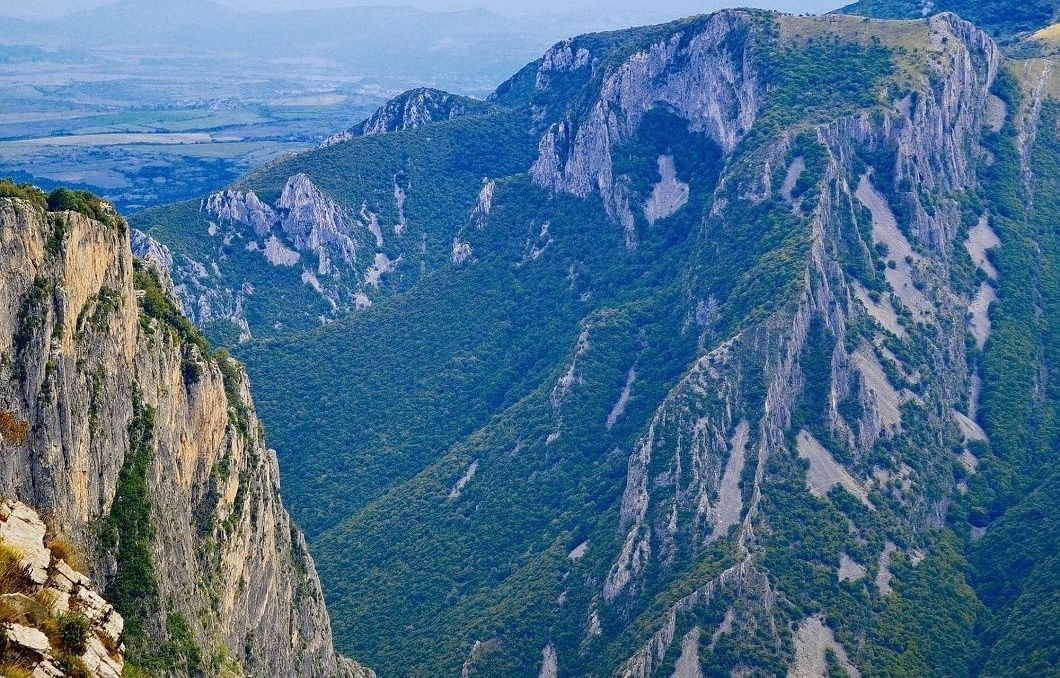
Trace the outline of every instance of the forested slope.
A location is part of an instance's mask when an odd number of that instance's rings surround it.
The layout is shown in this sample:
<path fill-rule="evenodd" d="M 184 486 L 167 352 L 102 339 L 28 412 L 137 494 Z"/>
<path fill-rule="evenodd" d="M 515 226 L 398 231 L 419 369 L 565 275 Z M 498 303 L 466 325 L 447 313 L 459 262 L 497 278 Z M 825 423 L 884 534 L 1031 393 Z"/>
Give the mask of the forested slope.
<path fill-rule="evenodd" d="M 1056 670 L 1055 511 L 1057 288 L 1057 91 L 1048 60 L 1007 61 L 988 33 L 951 14 L 901 21 L 730 11 L 660 26 L 580 37 L 558 44 L 499 88 L 487 113 L 346 141 L 278 163 L 180 215 L 149 214 L 136 223 L 168 246 L 191 305 L 247 276 L 266 275 L 242 298 L 245 308 L 269 299 L 277 315 L 228 314 L 246 325 L 241 346 L 285 477 L 285 492 L 319 562 L 340 645 L 387 676 L 682 676 L 779 675 L 946 676 L 1040 674 Z M 180 256 L 202 263 L 201 289 L 180 273 Z M 314 296 L 325 311 L 306 313 L 301 295 Z"/>

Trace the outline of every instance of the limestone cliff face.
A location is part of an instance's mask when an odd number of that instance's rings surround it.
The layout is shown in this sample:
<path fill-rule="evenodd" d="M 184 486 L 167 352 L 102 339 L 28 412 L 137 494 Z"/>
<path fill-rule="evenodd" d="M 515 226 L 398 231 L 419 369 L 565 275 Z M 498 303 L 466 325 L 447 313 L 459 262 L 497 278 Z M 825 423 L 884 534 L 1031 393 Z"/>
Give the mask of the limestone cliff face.
<path fill-rule="evenodd" d="M 633 226 L 633 216 L 628 197 L 616 183 L 611 155 L 614 148 L 634 135 L 647 111 L 660 106 L 687 120 L 693 131 L 706 134 L 728 153 L 754 122 L 763 93 L 759 78 L 745 51 L 753 22 L 738 11 L 714 14 L 701 25 L 679 30 L 634 56 L 617 68 L 605 73 L 597 97 L 587 112 L 569 109 L 563 120 L 552 124 L 539 143 L 539 156 L 531 171 L 536 184 L 582 197 L 599 191 L 611 216 L 620 220 L 629 232 Z M 551 77 L 557 71 L 585 71 L 590 63 L 590 52 L 583 47 L 576 52 L 566 43 L 550 51 L 541 64 L 535 87 L 542 90 L 551 87 Z"/>
<path fill-rule="evenodd" d="M 363 204 L 358 214 L 351 214 L 316 186 L 306 174 L 298 173 L 289 178 L 274 205 L 265 204 L 253 191 L 224 190 L 210 195 L 201 202 L 201 212 L 210 219 L 209 234 L 221 247 L 236 244 L 249 252 L 260 253 L 262 266 L 301 270 L 301 283 L 321 296 L 333 313 L 370 305 L 367 289 L 378 288 L 382 277 L 396 269 L 399 261 L 392 261 L 380 251 L 384 248 L 384 234 L 377 216 Z M 165 251 L 165 247 L 145 234 L 135 232 L 134 251 L 137 256 L 156 259 L 175 281 L 177 294 L 190 318 L 200 326 L 225 318 L 240 327 L 242 340 L 251 339 L 251 331 L 243 308 L 244 300 L 255 291 L 246 287 L 234 288 L 218 281 L 204 265 L 186 256 L 175 259 Z M 395 199 L 400 205 L 403 195 L 395 182 Z M 366 250 L 376 250 L 374 254 L 359 254 Z"/>
<path fill-rule="evenodd" d="M 90 555 L 90 576 L 109 592 L 133 589 L 147 594 L 125 600 L 136 610 L 141 635 L 127 639 L 136 655 L 147 656 L 173 634 L 174 619 L 182 619 L 201 655 L 201 670 L 219 672 L 223 669 L 294 676 L 366 676 L 365 670 L 335 654 L 319 583 L 302 537 L 281 504 L 275 454 L 266 449 L 241 368 L 225 359 L 207 358 L 175 319 L 157 311 L 163 297 L 158 288 L 136 290 L 129 237 L 124 226 L 107 226 L 76 213 L 45 213 L 21 200 L 0 199 L 0 409 L 25 426 L 25 435 L 0 442 L 6 462 L 0 467 L 0 496 L 17 499 L 43 513 L 52 529 L 66 534 Z M 130 556 L 142 547 L 147 563 L 136 565 L 139 578 L 130 579 Z M 143 508 L 148 515 L 125 511 L 129 506 Z"/>

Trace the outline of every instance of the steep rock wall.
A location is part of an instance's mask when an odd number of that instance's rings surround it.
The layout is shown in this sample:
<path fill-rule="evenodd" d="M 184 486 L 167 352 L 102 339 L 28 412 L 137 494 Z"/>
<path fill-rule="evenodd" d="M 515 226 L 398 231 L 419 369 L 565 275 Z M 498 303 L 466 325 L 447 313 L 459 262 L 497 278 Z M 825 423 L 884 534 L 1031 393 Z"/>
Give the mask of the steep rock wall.
<path fill-rule="evenodd" d="M 16 498 L 44 513 L 52 528 L 66 533 L 91 554 L 92 578 L 117 589 L 130 584 L 127 563 L 133 533 L 116 519 L 115 502 L 147 501 L 150 507 L 147 581 L 133 582 L 152 595 L 135 602 L 144 632 L 129 642 L 143 655 L 169 634 L 176 614 L 190 630 L 207 671 L 233 665 L 255 673 L 297 676 L 349 676 L 369 674 L 333 651 L 329 621 L 316 573 L 302 537 L 280 502 L 278 473 L 274 453 L 266 449 L 242 371 L 225 357 L 206 358 L 173 308 L 169 315 L 157 283 L 137 290 L 133 262 L 127 228 L 108 226 L 71 212 L 47 214 L 20 200 L 0 199 L 0 294 L 4 302 L 0 311 L 0 406 L 29 429 L 23 441 L 5 440 L 2 446 L 8 461 L 0 469 L 0 495 Z M 133 492 L 138 479 L 147 492 Z"/>

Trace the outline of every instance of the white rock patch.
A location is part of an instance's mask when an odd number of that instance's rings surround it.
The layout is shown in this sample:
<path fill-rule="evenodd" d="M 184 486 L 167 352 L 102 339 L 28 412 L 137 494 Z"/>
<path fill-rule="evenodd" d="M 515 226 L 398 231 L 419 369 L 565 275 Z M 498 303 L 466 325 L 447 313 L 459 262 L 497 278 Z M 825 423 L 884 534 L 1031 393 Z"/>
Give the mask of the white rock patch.
<path fill-rule="evenodd" d="M 654 187 L 651 195 L 646 202 L 644 208 L 644 215 L 651 226 L 658 221 L 673 215 L 685 205 L 689 198 L 689 185 L 679 180 L 676 173 L 673 157 L 668 155 L 663 155 L 658 158 L 658 166 L 661 179 Z"/>
<path fill-rule="evenodd" d="M 851 663 L 844 649 L 836 641 L 832 629 L 825 625 L 819 616 L 806 618 L 799 626 L 794 637 L 796 659 L 793 667 L 789 670 L 788 678 L 827 678 L 826 650 L 830 649 L 834 652 L 842 667 L 851 678 L 860 678 L 860 673 Z"/>
<path fill-rule="evenodd" d="M 807 480 L 808 488 L 813 495 L 824 499 L 830 490 L 836 485 L 840 485 L 870 508 L 874 508 L 869 501 L 865 488 L 853 478 L 809 432 L 802 430 L 797 437 L 798 457 L 806 459 L 810 462 L 810 468 L 807 474 Z"/>
<path fill-rule="evenodd" d="M 377 288 L 380 287 L 382 276 L 392 272 L 396 269 L 402 258 L 400 257 L 396 260 L 392 260 L 384 253 L 376 253 L 373 264 L 365 271 L 365 282 Z"/>
<path fill-rule="evenodd" d="M 967 471 L 971 474 L 977 473 L 979 464 L 979 459 L 971 452 L 967 449 L 964 449 L 958 457 L 958 460 Z"/>
<path fill-rule="evenodd" d="M 37 584 L 43 584 L 47 578 L 47 572 L 51 559 L 49 551 L 43 547 L 46 531 L 46 527 L 35 511 L 18 502 L 2 501 L 0 505 L 0 539 L 19 551 L 23 556 L 22 564 L 29 567 L 30 578 Z"/>
<path fill-rule="evenodd" d="M 271 235 L 265 242 L 264 255 L 267 260 L 274 266 L 283 266 L 290 267 L 300 262 L 301 254 L 285 246 L 275 235 Z"/>
<path fill-rule="evenodd" d="M 866 309 L 870 316 L 884 328 L 902 339 L 906 336 L 906 330 L 901 326 L 896 312 L 889 299 L 889 295 L 882 296 L 879 303 L 874 302 L 865 288 L 859 283 L 855 281 L 852 285 L 855 295 Z"/>
<path fill-rule="evenodd" d="M 866 344 L 862 344 L 855 352 L 852 357 L 854 363 L 861 373 L 865 387 L 875 395 L 881 421 L 884 425 L 900 427 L 901 423 L 901 416 L 899 408 L 904 399 L 891 384 L 882 366 L 872 349 Z"/>
<path fill-rule="evenodd" d="M 838 577 L 840 581 L 856 581 L 865 576 L 867 569 L 855 561 L 847 554 L 843 553 L 840 558 L 840 562 L 838 570 Z"/>
<path fill-rule="evenodd" d="M 472 254 L 472 249 L 469 242 L 461 241 L 457 238 L 454 238 L 452 247 L 451 260 L 454 265 L 458 266 L 462 264 L 470 258 Z"/>
<path fill-rule="evenodd" d="M 407 195 L 397 181 L 395 176 L 394 183 L 394 199 L 398 214 L 397 222 L 393 228 L 395 235 L 402 236 L 407 229 L 407 221 L 404 210 L 404 207 Z"/>
<path fill-rule="evenodd" d="M 703 674 L 699 659 L 699 645 L 702 632 L 700 626 L 694 626 L 683 638 L 681 644 L 681 653 L 676 663 L 672 678 L 703 678 Z"/>
<path fill-rule="evenodd" d="M 558 660 L 554 644 L 550 643 L 542 650 L 543 661 L 541 669 L 539 673 L 539 678 L 556 678 L 558 673 Z"/>
<path fill-rule="evenodd" d="M 360 215 L 366 226 L 375 239 L 377 248 L 383 248 L 383 237 L 382 232 L 377 215 L 369 210 L 366 202 L 363 202 L 360 211 Z"/>
<path fill-rule="evenodd" d="M 915 264 L 920 258 L 913 250 L 910 244 L 900 230 L 893 213 L 882 196 L 872 185 L 867 174 L 861 178 L 855 195 L 863 205 L 871 211 L 873 224 L 872 233 L 874 242 L 886 244 L 888 251 L 888 259 L 895 262 L 895 268 L 888 267 L 885 271 L 885 277 L 899 299 L 913 310 L 915 315 L 925 318 L 933 318 L 934 308 L 930 301 L 913 285 L 911 261 Z"/>
<path fill-rule="evenodd" d="M 469 466 L 465 473 L 453 486 L 449 494 L 449 499 L 458 499 L 466 485 L 472 480 L 476 473 L 478 468 L 478 461 L 474 460 Z"/>
<path fill-rule="evenodd" d="M 784 199 L 789 202 L 792 200 L 792 193 L 799 179 L 806 168 L 805 162 L 803 156 L 797 156 L 788 168 L 781 190 L 781 194 Z"/>
<path fill-rule="evenodd" d="M 304 270 L 301 277 L 302 283 L 309 286 L 318 293 L 323 294 L 323 287 L 315 275 L 310 270 Z"/>
<path fill-rule="evenodd" d="M 965 440 L 968 441 L 980 441 L 987 442 L 988 438 L 984 430 L 975 422 L 968 417 L 955 410 L 950 413 L 958 425 Z"/>
<path fill-rule="evenodd" d="M 35 628 L 29 627 L 14 623 L 7 625 L 6 632 L 8 640 L 14 644 L 33 651 L 43 655 L 49 651 L 50 647 L 50 643 L 46 635 L 41 631 Z"/>
<path fill-rule="evenodd" d="M 897 546 L 893 543 L 888 541 L 880 555 L 878 565 L 878 572 L 875 581 L 877 588 L 882 596 L 888 596 L 892 591 L 890 584 L 893 576 L 890 570 L 891 559 L 894 552 L 897 551 Z"/>
<path fill-rule="evenodd" d="M 996 133 L 1002 129 L 1007 115 L 1007 106 L 1005 102 L 994 94 L 988 94 L 986 104 L 986 112 L 985 121 L 992 131 Z"/>
<path fill-rule="evenodd" d="M 739 522 L 743 507 L 742 502 L 742 495 L 739 485 L 745 463 L 747 445 L 749 438 L 749 425 L 747 420 L 741 420 L 737 426 L 731 442 L 731 452 L 724 472 L 719 490 L 713 530 L 711 539 L 723 536 L 731 526 Z"/>
<path fill-rule="evenodd" d="M 471 214 L 471 218 L 477 229 L 485 228 L 492 209 L 492 204 L 496 187 L 496 182 L 487 178 L 483 180 L 483 185 L 479 193 L 476 205 Z"/>
<path fill-rule="evenodd" d="M 969 232 L 965 246 L 974 264 L 992 279 L 997 279 L 998 273 L 996 269 L 986 256 L 986 252 L 1001 245 L 1001 241 L 990 225 L 988 215 L 983 215 L 977 224 Z"/>
<path fill-rule="evenodd" d="M 629 400 L 631 393 L 631 389 L 636 379 L 636 374 L 635 367 L 631 367 L 628 373 L 626 383 L 617 401 L 608 416 L 606 423 L 606 427 L 609 431 L 624 412 Z"/>
<path fill-rule="evenodd" d="M 983 282 L 968 309 L 970 317 L 969 322 L 969 330 L 975 338 L 978 348 L 982 350 L 991 333 L 992 325 L 989 316 L 989 306 L 998 299 L 994 289 L 990 284 Z"/>

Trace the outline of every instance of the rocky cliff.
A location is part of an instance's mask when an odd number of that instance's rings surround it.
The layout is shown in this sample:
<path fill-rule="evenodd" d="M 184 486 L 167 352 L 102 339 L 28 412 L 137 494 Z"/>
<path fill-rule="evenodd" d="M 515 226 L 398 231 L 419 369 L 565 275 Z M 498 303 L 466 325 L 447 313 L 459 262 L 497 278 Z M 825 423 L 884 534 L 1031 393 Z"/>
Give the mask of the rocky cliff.
<path fill-rule="evenodd" d="M 322 143 L 325 147 L 361 136 L 370 136 L 417 128 L 437 122 L 486 113 L 490 108 L 489 104 L 481 101 L 431 88 L 417 88 L 406 92 L 388 102 L 368 118 L 352 128 L 331 136 Z"/>
<path fill-rule="evenodd" d="M 241 367 L 223 355 L 207 355 L 207 346 L 168 298 L 156 274 L 133 260 L 127 228 L 119 218 L 106 225 L 75 212 L 49 213 L 25 200 L 0 198 L 0 296 L 3 300 L 0 316 L 0 409 L 16 428 L 4 430 L 0 495 L 23 502 L 42 513 L 51 532 L 63 535 L 84 553 L 89 575 L 126 617 L 127 658 L 158 675 L 220 674 L 226 672 L 302 676 L 356 676 L 370 673 L 335 653 L 321 589 L 301 535 L 281 504 L 275 454 L 266 448 Z"/>
<path fill-rule="evenodd" d="M 555 521 L 589 537 L 569 540 L 568 566 L 557 566 L 551 633 L 538 633 L 538 675 L 597 670 L 595 657 L 620 676 L 700 676 L 708 665 L 732 673 L 819 675 L 829 664 L 853 676 L 875 661 L 855 639 L 873 633 L 837 601 L 849 591 L 867 605 L 887 606 L 893 563 L 919 565 L 978 463 L 973 449 L 989 440 L 976 421 L 978 371 L 967 351 L 966 336 L 989 333 L 990 280 L 959 286 L 951 273 L 967 264 L 965 253 L 997 244 L 989 215 L 970 214 L 954 196 L 974 194 L 983 157 L 979 141 L 987 124 L 1004 124 L 1004 105 L 991 93 L 1001 56 L 988 36 L 951 14 L 897 25 L 841 17 L 813 20 L 724 12 L 632 38 L 618 59 L 573 41 L 558 45 L 521 80 L 533 84 L 532 102 L 568 101 L 562 116 L 535 109 L 543 130 L 529 178 L 542 190 L 599 204 L 629 251 L 656 246 L 659 238 L 690 222 L 691 251 L 677 275 L 682 323 L 673 332 L 698 334 L 701 350 L 650 410 L 627 413 L 629 403 L 648 396 L 640 374 L 653 349 L 623 353 L 611 319 L 622 303 L 586 316 L 548 395 L 549 424 L 514 407 L 508 420 L 457 446 L 451 456 L 390 496 L 415 493 L 429 503 L 434 494 L 421 483 L 437 482 L 455 507 L 470 490 L 478 493 L 470 516 L 478 516 L 492 491 L 532 495 L 536 477 L 549 477 L 549 506 L 565 495 L 578 507 L 578 455 L 624 455 L 626 471 L 614 521 L 594 532 L 557 509 Z M 844 69 L 866 68 L 856 85 L 831 72 L 819 85 L 852 94 L 864 86 L 867 108 L 805 98 L 786 78 L 815 76 L 816 70 L 783 71 L 809 54 L 847 59 Z M 328 557 L 346 561 L 331 540 L 372 533 L 374 521 L 406 506 L 388 496 L 321 540 Z M 464 228 L 453 262 L 485 266 L 488 240 L 481 229 Z M 467 635 L 466 675 L 493 670 L 483 647 L 515 636 Z M 510 185 L 507 193 L 491 186 L 485 230 L 511 228 L 496 216 L 519 199 Z M 413 524 L 449 525 L 450 510 L 440 505 L 402 515 Z M 693 169 L 713 152 L 725 160 L 713 184 Z M 798 514 L 817 530 L 843 529 L 830 541 L 815 541 L 790 520 Z M 575 277 L 579 259 L 568 269 L 582 299 L 608 291 Z M 598 419 L 578 418 L 607 389 L 616 389 Z M 625 650 L 632 628 L 652 628 L 636 651 Z M 489 539 L 454 528 L 458 544 Z M 629 439 L 606 437 L 625 424 L 639 433 Z M 562 257 L 563 245 L 553 244 L 544 257 Z M 548 242 L 562 241 L 553 221 Z M 532 566 L 548 570 L 545 553 Z M 610 442 L 589 443 L 585 431 Z M 661 301 L 654 313 L 675 311 Z"/>

